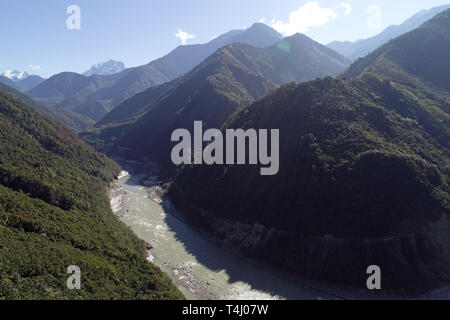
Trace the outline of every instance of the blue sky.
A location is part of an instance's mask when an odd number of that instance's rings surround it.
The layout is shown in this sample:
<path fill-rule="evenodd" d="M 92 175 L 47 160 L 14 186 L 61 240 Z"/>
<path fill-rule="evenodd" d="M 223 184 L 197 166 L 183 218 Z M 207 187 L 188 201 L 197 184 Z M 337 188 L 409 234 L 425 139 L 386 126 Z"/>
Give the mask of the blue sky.
<path fill-rule="evenodd" d="M 373 36 L 391 24 L 399 24 L 420 10 L 449 3 L 449 0 L 327 0 L 188 0 L 45 0 L 1 0 L 0 38 L 2 44 L 0 52 L 0 73 L 13 68 L 48 77 L 62 71 L 84 72 L 93 64 L 111 59 L 121 60 L 128 66 L 141 65 L 166 54 L 181 43 L 183 36 L 188 44 L 208 42 L 211 38 L 233 29 L 240 29 L 251 26 L 254 22 L 261 21 L 274 26 L 287 35 L 294 32 L 303 32 L 315 40 L 325 44 L 333 40 L 354 40 Z M 69 30 L 65 24 L 70 15 L 65 12 L 70 5 L 77 5 L 81 10 L 81 30 Z"/>

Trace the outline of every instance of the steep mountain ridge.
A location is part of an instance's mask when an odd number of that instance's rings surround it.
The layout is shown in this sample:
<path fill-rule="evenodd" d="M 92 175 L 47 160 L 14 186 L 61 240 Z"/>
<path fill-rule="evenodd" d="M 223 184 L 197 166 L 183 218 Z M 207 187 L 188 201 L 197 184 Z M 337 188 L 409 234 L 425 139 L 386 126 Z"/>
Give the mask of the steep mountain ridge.
<path fill-rule="evenodd" d="M 346 41 L 335 41 L 328 44 L 327 46 L 344 56 L 354 61 L 365 56 L 379 47 L 393 39 L 417 28 L 421 26 L 422 24 L 450 7 L 450 5 L 442 5 L 444 6 L 435 7 L 428 10 L 423 10 L 407 20 L 403 23 L 397 26 L 390 26 L 376 36 L 366 39 L 354 42 Z"/>
<path fill-rule="evenodd" d="M 189 71 L 218 49 L 228 44 L 239 42 L 246 42 L 259 46 L 267 46 L 277 42 L 282 37 L 275 31 L 264 24 L 255 24 L 251 28 L 229 32 L 205 44 L 180 46 L 167 55 L 148 64 L 140 67 L 126 69 L 118 74 L 110 75 L 93 75 L 88 78 L 70 73 L 63 73 L 53 76 L 45 82 L 28 92 L 31 97 L 53 107 L 67 109 L 77 112 L 98 121 L 116 106 L 135 95 L 146 90 L 151 87 L 176 79 Z"/>
<path fill-rule="evenodd" d="M 0 75 L 0 83 L 13 88 L 17 90 L 19 90 L 19 89 L 16 83 L 10 79 L 2 75 Z"/>
<path fill-rule="evenodd" d="M 216 38 L 205 44 L 190 45 L 180 46 L 167 55 L 149 64 L 153 66 L 170 80 L 176 79 L 191 70 L 220 48 L 235 43 L 242 43 L 261 48 L 270 46 L 281 40 L 282 36 L 272 28 L 262 23 L 256 23 L 249 28 L 244 30 L 234 30 L 226 33 Z"/>
<path fill-rule="evenodd" d="M 169 196 L 181 211 L 186 212 L 186 218 L 223 245 L 240 251 L 275 268 L 307 278 L 366 288 L 367 267 L 371 265 L 381 266 L 383 290 L 409 295 L 437 288 L 450 282 L 450 93 L 442 76 L 450 72 L 447 55 L 441 53 L 450 33 L 450 9 L 426 23 L 420 28 L 393 40 L 367 57 L 355 63 L 344 74 L 350 80 L 329 78 L 298 84 L 285 85 L 230 117 L 222 130 L 229 128 L 280 129 L 280 169 L 277 176 L 265 177 L 260 175 L 259 166 L 183 166 L 169 189 Z"/>
<path fill-rule="evenodd" d="M 11 87 L 4 85 L 0 83 L 0 90 L 4 93 L 12 96 L 24 102 L 42 115 L 50 118 L 63 124 L 77 132 L 83 131 L 93 127 L 95 122 L 89 118 L 81 115 L 77 113 L 72 112 L 68 110 L 55 109 L 47 106 L 30 98 L 21 92 Z"/>
<path fill-rule="evenodd" d="M 26 78 L 17 82 L 16 83 L 17 87 L 23 92 L 29 91 L 30 90 L 37 86 L 46 80 L 46 79 L 36 75 L 31 75 Z"/>
<path fill-rule="evenodd" d="M 419 81 L 423 81 L 429 86 L 446 91 L 450 90 L 448 71 L 450 67 L 450 36 L 448 31 L 450 28 L 450 10 L 447 10 L 427 22 L 420 28 L 401 36 L 381 47 L 366 57 L 357 61 L 347 70 L 341 75 L 352 78 L 367 72 L 375 74 L 401 82 L 405 72 L 409 75 L 409 79 L 405 79 L 405 81 L 412 81 L 411 76 L 415 77 Z M 417 43 L 421 44 L 419 47 Z"/>
<path fill-rule="evenodd" d="M 186 75 L 169 83 L 153 88 L 130 99 L 119 106 L 98 123 L 95 132 L 83 135 L 98 148 L 110 152 L 119 148 L 131 148 L 135 154 L 157 158 L 165 169 L 170 168 L 170 135 L 175 129 L 184 128 L 192 130 L 194 120 L 203 120 L 205 128 L 220 128 L 231 114 L 280 85 L 291 81 L 300 82 L 331 74 L 336 75 L 345 69 L 347 60 L 333 51 L 302 35 L 295 35 L 267 48 L 258 48 L 243 44 L 229 45 L 219 50 Z"/>
<path fill-rule="evenodd" d="M 41 83 L 45 81 L 45 79 L 39 76 L 35 75 L 31 75 L 26 72 L 22 72 L 14 70 L 15 71 L 10 71 L 6 72 L 0 76 L 0 83 L 4 84 L 20 91 L 25 92 L 35 87 Z"/>

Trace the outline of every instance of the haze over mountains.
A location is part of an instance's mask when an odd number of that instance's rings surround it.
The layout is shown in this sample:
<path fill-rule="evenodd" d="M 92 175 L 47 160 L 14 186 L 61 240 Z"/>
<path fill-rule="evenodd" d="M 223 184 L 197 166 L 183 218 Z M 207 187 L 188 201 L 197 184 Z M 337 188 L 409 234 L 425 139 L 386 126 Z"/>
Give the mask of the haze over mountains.
<path fill-rule="evenodd" d="M 172 131 L 178 128 L 191 128 L 194 120 L 203 120 L 205 128 L 220 128 L 231 114 L 254 100 L 263 96 L 275 88 L 287 82 L 302 82 L 329 75 L 336 76 L 348 67 L 348 60 L 330 49 L 301 34 L 296 34 L 266 48 L 258 48 L 244 44 L 233 44 L 219 50 L 183 77 L 163 85 L 152 88 L 126 101 L 117 107 L 98 124 L 96 132 L 100 137 L 92 136 L 88 138 L 94 143 L 100 139 L 104 147 L 114 141 L 114 148 L 121 147 L 131 148 L 137 154 L 156 157 L 170 167 L 170 145 L 168 145 Z"/>
<path fill-rule="evenodd" d="M 47 106 L 30 98 L 26 95 L 18 90 L 6 85 L 0 83 L 0 91 L 13 97 L 25 103 L 36 111 L 43 115 L 61 123 L 72 129 L 77 132 L 83 131 L 88 129 L 92 127 L 95 123 L 92 119 L 88 118 L 77 113 L 75 113 L 69 110 L 57 109 Z"/>
<path fill-rule="evenodd" d="M 3 75 L 0 75 L 0 83 L 1 83 L 8 86 L 12 87 L 16 87 L 16 86 L 15 82 L 8 78 Z"/>
<path fill-rule="evenodd" d="M 355 42 L 345 41 L 335 41 L 328 44 L 327 46 L 337 52 L 353 61 L 366 56 L 368 54 L 382 45 L 395 38 L 419 27 L 437 14 L 449 8 L 450 8 L 450 5 L 444 5 L 427 10 L 423 10 L 399 25 L 390 26 L 379 34 L 373 37 Z"/>
<path fill-rule="evenodd" d="M 266 25 L 258 23 L 245 30 L 231 31 L 203 45 L 196 45 L 180 46 L 167 55 L 148 64 L 140 67 L 126 69 L 118 74 L 110 75 L 95 75 L 88 78 L 78 74 L 66 72 L 55 75 L 40 85 L 28 92 L 30 96 L 45 104 L 58 108 L 69 109 L 98 121 L 116 106 L 127 99 L 151 87 L 177 78 L 193 68 L 218 49 L 228 44 L 240 42 L 262 47 L 274 44 L 281 39 L 281 35 Z"/>
<path fill-rule="evenodd" d="M 68 72 L 58 74 L 34 86 L 40 80 L 20 73 L 0 77 L 0 298 L 155 299 L 177 299 L 183 297 L 170 279 L 144 257 L 146 245 L 112 215 L 106 195 L 106 188 L 121 169 L 117 164 L 98 151 L 132 160 L 155 160 L 161 169 L 162 189 L 186 221 L 225 248 L 239 252 L 272 268 L 304 279 L 366 289 L 367 266 L 376 264 L 382 269 L 382 289 L 405 295 L 418 294 L 450 284 L 450 11 L 441 7 L 420 13 L 398 27 L 389 28 L 377 37 L 353 44 L 331 44 L 352 59 L 368 50 L 373 52 L 350 65 L 350 59 L 302 34 L 284 38 L 268 26 L 258 23 L 245 30 L 231 31 L 203 45 L 180 46 L 167 55 L 144 66 L 125 69 L 121 62 L 111 61 L 96 65 L 84 75 Z M 280 162 L 278 175 L 261 177 L 259 165 L 188 165 L 177 167 L 171 162 L 171 134 L 175 129 L 184 128 L 192 132 L 194 121 L 203 121 L 204 129 L 279 129 Z M 65 291 L 66 265 L 81 260 L 88 285 L 80 291 Z M 28 86 L 30 97 L 19 91 Z M 81 132 L 81 138 L 66 126 Z"/>
<path fill-rule="evenodd" d="M 15 70 L 9 70 L 5 72 L 4 71 L 3 76 L 4 76 L 15 82 L 21 81 L 30 76 L 30 75 L 28 72 Z"/>
<path fill-rule="evenodd" d="M 35 75 L 31 75 L 27 72 L 14 70 L 10 70 L 0 75 L 0 83 L 7 85 L 23 92 L 25 92 L 33 88 L 46 80 L 39 76 Z"/>

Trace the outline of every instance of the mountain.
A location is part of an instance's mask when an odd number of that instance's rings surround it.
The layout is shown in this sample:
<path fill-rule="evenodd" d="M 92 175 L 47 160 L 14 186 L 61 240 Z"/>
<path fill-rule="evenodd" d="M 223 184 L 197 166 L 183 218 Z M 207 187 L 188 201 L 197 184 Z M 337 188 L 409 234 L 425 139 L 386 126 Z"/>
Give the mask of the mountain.
<path fill-rule="evenodd" d="M 357 61 L 342 74 L 343 77 L 354 78 L 366 73 L 370 73 L 402 83 L 414 82 L 417 87 L 421 87 L 424 92 L 426 87 L 431 87 L 440 90 L 450 91 L 450 83 L 448 80 L 448 70 L 450 70 L 450 61 L 448 52 L 450 52 L 450 35 L 448 31 L 450 28 L 450 22 L 448 18 L 449 9 L 434 18 L 422 25 L 422 27 L 414 31 L 401 36 L 381 47 L 366 57 Z M 417 47 L 417 43 L 422 44 Z"/>
<path fill-rule="evenodd" d="M 229 32 L 213 40 L 206 44 L 196 45 L 180 46 L 164 57 L 140 67 L 126 69 L 118 74 L 110 75 L 95 75 L 88 78 L 83 76 L 65 72 L 55 75 L 40 85 L 28 92 L 31 97 L 53 107 L 67 109 L 77 112 L 98 121 L 116 106 L 138 93 L 142 92 L 151 87 L 176 79 L 189 71 L 218 49 L 226 45 L 237 42 L 245 42 L 252 45 L 261 46 L 269 46 L 280 40 L 281 35 L 269 27 L 263 24 L 256 24 L 249 29 Z"/>
<path fill-rule="evenodd" d="M 6 299 L 175 299 L 183 297 L 168 277 L 158 268 L 147 262 L 144 256 L 146 245 L 140 240 L 122 223 L 112 213 L 107 195 L 107 186 L 120 171 L 118 165 L 89 147 L 75 134 L 66 127 L 40 115 L 22 101 L 0 91 L 0 298 Z M 70 265 L 78 265 L 82 274 L 82 290 L 67 290 L 66 281 L 69 276 L 66 271 Z"/>
<path fill-rule="evenodd" d="M 0 75 L 0 83 L 14 88 L 23 92 L 25 92 L 35 87 L 44 81 L 46 80 L 40 76 L 32 75 L 23 76 L 21 80 L 20 77 L 16 75 L 17 76 L 12 76 L 12 74 L 8 74 L 8 77 L 4 75 Z"/>
<path fill-rule="evenodd" d="M 16 82 L 23 80 L 30 76 L 30 74 L 24 71 L 13 70 L 9 70 L 2 74 L 4 76 L 13 81 Z"/>
<path fill-rule="evenodd" d="M 2 75 L 0 75 L 0 83 L 16 89 L 19 89 L 16 83 L 12 80 Z"/>
<path fill-rule="evenodd" d="M 16 86 L 23 92 L 29 91 L 30 90 L 37 86 L 46 80 L 46 79 L 36 75 L 31 75 L 27 77 L 26 78 L 16 82 Z"/>
<path fill-rule="evenodd" d="M 329 47 L 342 55 L 347 57 L 353 61 L 357 59 L 365 56 L 382 45 L 399 36 L 420 27 L 424 23 L 439 13 L 442 12 L 450 7 L 450 5 L 442 5 L 444 6 L 435 7 L 428 10 L 423 10 L 412 17 L 403 23 L 397 26 L 391 26 L 387 28 L 382 32 L 376 36 L 367 39 L 354 42 L 344 41 L 345 42 L 335 41 L 327 45 Z"/>
<path fill-rule="evenodd" d="M 119 73 L 124 70 L 125 70 L 125 64 L 120 61 L 110 60 L 105 62 L 97 64 L 91 67 L 91 69 L 82 74 L 85 76 L 90 76 L 94 74 L 99 75 L 110 75 L 114 74 Z"/>
<path fill-rule="evenodd" d="M 99 120 L 110 111 L 113 107 L 143 90 L 166 81 L 167 79 L 150 67 L 140 67 L 127 69 L 120 73 L 106 76 L 94 75 L 87 77 L 74 73 L 66 72 L 55 75 L 26 93 L 31 97 L 43 103 L 58 109 L 64 109 L 73 111 L 89 117 L 95 121 Z"/>
<path fill-rule="evenodd" d="M 24 102 L 38 112 L 43 115 L 61 123 L 72 129 L 76 132 L 84 131 L 92 127 L 95 122 L 89 118 L 86 117 L 68 110 L 55 109 L 47 106 L 30 98 L 18 90 L 0 83 L 0 91 Z"/>
<path fill-rule="evenodd" d="M 214 238 L 223 246 L 237 250 L 274 268 L 308 279 L 357 287 L 366 290 L 367 268 L 375 264 L 381 268 L 383 292 L 412 295 L 450 284 L 450 87 L 447 80 L 450 69 L 448 56 L 450 40 L 450 10 L 446 10 L 415 30 L 391 41 L 351 66 L 341 79 L 326 78 L 300 84 L 287 84 L 231 116 L 222 129 L 279 129 L 279 173 L 273 176 L 260 176 L 260 166 L 244 165 L 235 166 L 203 165 L 181 167 L 173 182 L 167 185 L 169 196 L 186 220 L 197 226 L 206 236 Z"/>
<path fill-rule="evenodd" d="M 29 96 L 50 106 L 54 106 L 63 101 L 69 96 L 75 95 L 79 91 L 88 86 L 91 85 L 91 81 L 88 78 L 78 74 L 69 72 L 63 72 L 65 73 L 60 73 L 51 77 L 27 93 Z"/>
<path fill-rule="evenodd" d="M 270 27 L 262 23 L 256 23 L 251 27 L 244 30 L 234 30 L 226 33 L 216 38 L 205 44 L 189 45 L 180 46 L 167 55 L 151 63 L 156 69 L 163 74 L 170 80 L 180 77 L 192 69 L 220 48 L 235 43 L 242 43 L 261 48 L 270 46 L 281 40 L 283 36 Z"/>
<path fill-rule="evenodd" d="M 170 135 L 176 128 L 192 128 L 194 120 L 203 120 L 206 128 L 220 128 L 231 114 L 280 85 L 290 81 L 301 82 L 329 75 L 337 75 L 347 67 L 347 60 L 335 52 L 303 35 L 297 34 L 267 48 L 258 48 L 244 44 L 233 44 L 220 49 L 186 75 L 176 80 L 148 90 L 126 101 L 117 107 L 100 122 L 94 132 L 82 135 L 99 148 L 112 153 L 109 147 L 112 143 L 115 150 L 126 147 L 143 156 L 157 158 L 165 169 L 173 169 L 170 164 Z"/>

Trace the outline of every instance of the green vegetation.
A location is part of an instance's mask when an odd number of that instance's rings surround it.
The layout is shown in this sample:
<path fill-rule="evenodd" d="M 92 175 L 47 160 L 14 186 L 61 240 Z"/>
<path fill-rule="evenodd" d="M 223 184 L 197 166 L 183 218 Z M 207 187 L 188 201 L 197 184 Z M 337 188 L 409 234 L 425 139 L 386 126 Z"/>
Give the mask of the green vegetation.
<path fill-rule="evenodd" d="M 287 84 L 276 90 L 275 86 L 285 82 L 311 80 L 311 69 L 321 75 L 332 67 L 321 69 L 321 65 L 334 60 L 335 71 L 345 63 L 332 51 L 320 51 L 328 60 L 311 60 L 321 48 L 301 35 L 288 38 L 273 47 L 258 49 L 239 44 L 221 49 L 184 77 L 136 96 L 114 110 L 92 131 L 84 135 L 95 146 L 109 152 L 129 150 L 129 155 L 151 157 L 158 160 L 165 174 L 176 178 L 167 185 L 170 197 L 179 208 L 187 214 L 186 218 L 222 243 L 284 271 L 308 278 L 366 288 L 367 267 L 374 264 L 380 266 L 383 274 L 383 288 L 406 294 L 422 292 L 450 283 L 450 144 L 450 98 L 449 75 L 450 10 L 446 10 L 420 28 L 391 41 L 363 59 L 357 60 L 339 79 L 325 78 L 299 84 Z M 202 120 L 206 127 L 269 129 L 280 129 L 280 170 L 277 176 L 260 176 L 260 166 L 184 166 L 176 172 L 170 165 L 170 133 L 177 128 L 191 128 L 194 120 Z M 264 95 L 263 99 L 250 103 L 255 99 Z"/>
<path fill-rule="evenodd" d="M 137 238 L 131 231 L 114 216 L 110 208 L 106 187 L 120 171 L 119 166 L 87 145 L 73 132 L 64 126 L 40 115 L 23 102 L 0 91 L 0 286 L 0 299 L 177 299 L 183 297 L 168 277 L 158 268 L 148 263 L 144 257 L 145 243 Z M 81 267 L 82 289 L 70 291 L 66 286 L 66 270 L 71 264 Z"/>
<path fill-rule="evenodd" d="M 86 77 L 75 73 L 66 72 L 58 74 L 52 77 L 31 90 L 26 94 L 38 101 L 55 108 L 73 111 L 97 121 L 99 120 L 120 103 L 140 92 L 145 90 L 152 86 L 168 81 L 169 80 L 149 66 L 144 66 L 139 68 L 133 68 L 127 69 L 118 74 L 110 75 L 94 75 L 90 77 Z"/>
<path fill-rule="evenodd" d="M 56 109 L 49 107 L 30 98 L 24 94 L 17 90 L 9 86 L 0 83 L 0 90 L 5 93 L 14 97 L 24 102 L 38 112 L 43 115 L 59 122 L 63 124 L 77 132 L 83 131 L 93 127 L 95 122 L 91 119 L 82 115 L 68 110 Z"/>
<path fill-rule="evenodd" d="M 279 41 L 281 37 L 279 33 L 264 24 L 258 23 L 247 29 L 231 31 L 205 44 L 199 45 L 189 45 L 179 46 L 167 55 L 142 66 L 127 69 L 117 74 L 86 77 L 78 74 L 65 72 L 52 77 L 37 87 L 27 92 L 30 96 L 47 105 L 61 109 L 71 110 L 99 121 L 110 111 L 123 102 L 137 94 L 157 85 L 173 80 L 184 75 L 220 48 L 233 43 L 245 43 L 259 47 L 267 47 Z M 10 79 L 0 79 L 6 81 Z"/>
<path fill-rule="evenodd" d="M 394 40 L 381 47 L 366 57 L 355 62 L 343 75 L 345 77 L 356 77 L 366 72 L 377 75 L 383 78 L 387 78 L 416 88 L 420 90 L 425 87 L 432 87 L 436 90 L 443 90 L 448 93 L 450 86 L 448 71 L 450 67 L 450 59 L 448 59 L 448 53 L 450 49 L 450 11 L 446 10 L 431 20 L 427 22 L 421 27 Z"/>
<path fill-rule="evenodd" d="M 230 237 L 217 227 L 216 219 L 260 226 L 251 232 L 255 242 L 233 240 L 233 244 L 252 257 L 262 260 L 277 268 L 311 278 L 364 287 L 366 266 L 378 264 L 383 272 L 383 288 L 405 293 L 421 292 L 450 282 L 450 254 L 448 248 L 450 229 L 450 100 L 448 46 L 450 42 L 450 9 L 416 30 L 390 42 L 367 57 L 356 62 L 343 76 L 354 78 L 349 80 L 327 78 L 301 84 L 288 84 L 231 116 L 223 128 L 280 129 L 280 170 L 278 176 L 268 177 L 259 176 L 259 166 L 187 166 L 181 169 L 168 191 L 175 204 L 188 213 L 189 218 L 204 230 L 221 239 Z"/>
<path fill-rule="evenodd" d="M 423 222 L 428 219 L 440 219 L 442 213 L 450 209 L 450 201 L 447 175 L 450 169 L 449 126 L 445 125 L 450 119 L 448 114 L 388 82 L 370 76 L 349 82 L 329 78 L 298 85 L 287 85 L 231 117 L 224 128 L 280 128 L 280 173 L 274 177 L 260 177 L 258 166 L 193 166 L 182 169 L 176 181 L 192 204 L 220 217 L 247 222 L 257 222 L 287 231 L 304 232 L 318 236 L 329 234 L 345 238 L 382 237 L 398 233 L 405 218 L 421 218 L 417 225 L 417 231 L 424 227 Z M 404 112 L 408 111 L 408 115 L 402 114 L 393 109 L 392 103 Z M 395 101 L 404 101 L 402 106 Z M 313 225 L 306 221 L 316 221 Z"/>
<path fill-rule="evenodd" d="M 344 70 L 347 65 L 347 60 L 336 53 L 305 36 L 298 34 L 281 41 L 290 45 L 289 53 L 280 49 L 278 44 L 265 48 L 257 48 L 243 44 L 233 44 L 219 50 L 186 75 L 169 83 L 154 87 L 124 102 L 107 115 L 91 132 L 83 133 L 83 137 L 98 149 L 110 153 L 117 152 L 117 148 L 124 147 L 130 149 L 133 156 L 142 156 L 156 159 L 161 165 L 163 175 L 170 175 L 175 172 L 170 160 L 170 138 L 172 131 L 181 127 L 192 131 L 194 120 L 202 120 L 206 128 L 220 128 L 231 115 L 256 99 L 263 96 L 281 84 L 291 81 L 304 81 L 327 75 L 336 75 Z"/>

